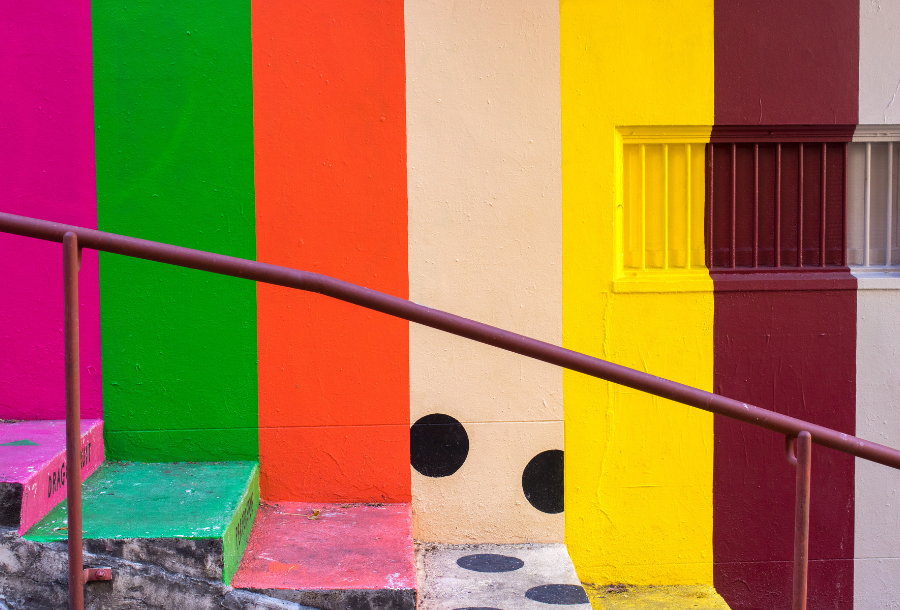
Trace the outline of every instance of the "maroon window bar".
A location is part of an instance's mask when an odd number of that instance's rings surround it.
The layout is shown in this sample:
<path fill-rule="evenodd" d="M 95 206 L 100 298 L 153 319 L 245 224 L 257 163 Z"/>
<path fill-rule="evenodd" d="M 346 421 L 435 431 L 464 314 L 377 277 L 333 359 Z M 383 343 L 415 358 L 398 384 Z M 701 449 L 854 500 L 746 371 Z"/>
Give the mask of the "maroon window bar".
<path fill-rule="evenodd" d="M 895 468 L 900 470 L 900 451 L 827 428 L 668 380 L 544 342 L 324 275 L 248 260 L 4 213 L 0 213 L 0 232 L 63 243 L 65 312 L 67 475 L 70 610 L 84 610 L 84 583 L 95 580 L 112 580 L 109 568 L 83 569 L 81 514 L 79 361 L 78 326 L 78 288 L 77 277 L 81 247 L 236 277 L 320 294 L 578 372 L 770 430 L 785 436 L 790 463 L 797 461 L 797 482 L 795 522 L 794 610 L 804 610 L 806 602 L 806 577 L 808 565 L 810 458 L 812 443 Z M 799 439 L 797 459 L 790 453 L 792 439 Z"/>
<path fill-rule="evenodd" d="M 737 273 L 795 271 L 802 269 L 813 271 L 832 270 L 846 266 L 846 236 L 847 145 L 854 131 L 847 126 L 786 127 L 715 127 L 707 151 L 707 261 L 710 271 Z"/>

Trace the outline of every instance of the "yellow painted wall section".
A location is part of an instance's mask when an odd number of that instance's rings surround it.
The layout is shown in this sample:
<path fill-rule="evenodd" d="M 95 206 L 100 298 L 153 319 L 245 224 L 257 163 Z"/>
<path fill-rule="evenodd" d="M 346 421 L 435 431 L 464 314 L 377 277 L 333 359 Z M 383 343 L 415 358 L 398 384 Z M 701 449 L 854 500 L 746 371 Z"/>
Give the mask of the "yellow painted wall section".
<path fill-rule="evenodd" d="M 702 150 L 710 129 L 681 129 L 677 126 L 710 126 L 713 121 L 713 0 L 634 0 L 625 1 L 563 0 L 560 5 L 563 178 L 563 343 L 567 347 L 710 391 L 713 383 L 713 284 L 703 267 L 684 269 L 654 269 L 635 274 L 625 264 L 623 152 L 630 125 L 651 134 L 656 130 L 677 142 L 686 137 Z M 712 583 L 712 514 L 713 420 L 710 414 L 566 371 L 564 378 L 566 454 L 566 542 L 581 579 L 589 583 L 676 584 Z M 677 188 L 673 178 L 665 194 L 659 181 L 647 183 L 647 198 L 668 197 L 671 210 L 685 209 L 687 192 L 702 206 L 702 188 Z M 667 225 L 674 242 L 683 237 L 684 220 Z"/>

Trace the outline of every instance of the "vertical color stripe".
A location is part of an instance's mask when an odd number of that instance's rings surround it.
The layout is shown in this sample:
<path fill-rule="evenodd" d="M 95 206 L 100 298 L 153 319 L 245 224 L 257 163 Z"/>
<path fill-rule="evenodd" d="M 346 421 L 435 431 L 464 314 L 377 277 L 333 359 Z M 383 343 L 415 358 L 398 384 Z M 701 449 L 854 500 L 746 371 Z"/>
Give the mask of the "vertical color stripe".
<path fill-rule="evenodd" d="M 827 128 L 755 129 L 713 128 L 711 139 L 715 143 L 713 169 L 714 196 L 708 208 L 714 221 L 715 266 L 711 274 L 715 285 L 715 393 L 851 434 L 855 427 L 856 281 L 841 264 L 845 201 L 844 150 L 852 132 L 843 126 Z M 735 610 L 790 604 L 793 549 L 795 471 L 784 458 L 784 438 L 771 432 L 718 416 L 715 423 L 714 519 L 715 588 Z M 809 604 L 849 609 L 853 598 L 854 458 L 836 452 L 813 448 Z M 777 258 L 772 251 L 776 242 L 782 273 L 753 274 L 747 230 L 751 212 L 747 191 L 751 180 L 760 186 L 755 214 L 761 228 L 760 271 L 772 270 Z M 822 146 L 815 138 L 829 138 L 825 179 L 826 239 L 827 274 L 821 267 Z M 726 245 L 721 237 L 737 211 L 741 231 Z M 761 140 L 757 163 L 750 153 L 753 138 Z M 729 258 L 741 267 L 734 273 Z"/>
<path fill-rule="evenodd" d="M 896 372 L 896 354 L 900 352 L 900 325 L 897 314 L 900 309 L 900 291 L 896 285 L 890 289 L 865 288 L 865 280 L 860 279 L 858 295 L 856 365 L 856 435 L 895 448 L 900 446 L 900 418 L 896 406 L 900 400 L 900 384 Z M 890 607 L 900 596 L 900 540 L 897 535 L 897 524 L 900 520 L 900 472 L 865 460 L 858 460 L 856 466 L 854 570 L 854 610 L 874 610 Z"/>
<path fill-rule="evenodd" d="M 402 1 L 323 3 L 253 0 L 255 146 L 259 260 L 327 274 L 405 298 L 408 294 L 404 34 Z M 300 501 L 410 501 L 409 439 L 408 323 L 320 296 L 262 285 L 258 287 L 261 486 L 264 499 Z"/>
<path fill-rule="evenodd" d="M 719 277 L 713 274 L 717 289 L 715 304 L 715 393 L 851 434 L 854 433 L 856 310 L 855 281 L 843 290 L 753 291 L 720 291 Z M 795 472 L 785 459 L 784 438 L 771 432 L 717 416 L 715 426 L 714 519 L 715 587 L 734 610 L 786 606 L 791 600 L 795 482 Z M 814 446 L 812 466 L 809 593 L 810 607 L 852 608 L 853 595 L 854 458 Z"/>
<path fill-rule="evenodd" d="M 407 55 L 410 299 L 557 344 L 561 343 L 561 211 L 559 65 L 559 0 L 448 3 L 443 0 L 406 2 Z M 563 542 L 564 515 L 539 512 L 526 498 L 521 478 L 529 461 L 545 450 L 563 450 L 562 370 L 520 356 L 413 324 L 410 329 L 411 420 L 439 412 L 460 420 L 469 434 L 469 456 L 453 476 L 435 478 L 412 472 L 416 539 L 445 542 Z"/>
<path fill-rule="evenodd" d="M 688 275 L 662 274 L 672 280 L 658 292 L 617 293 L 611 289 L 620 267 L 622 187 L 619 128 L 634 125 L 711 125 L 713 117 L 713 0 L 598 3 L 586 0 L 561 3 L 561 57 L 563 160 L 563 345 L 706 390 L 712 390 L 712 284 L 705 271 Z M 670 584 L 709 583 L 712 579 L 712 415 L 579 375 L 564 373 L 566 452 L 566 541 L 581 580 L 599 583 Z M 698 292 L 683 292 L 692 283 Z M 682 194 L 678 205 L 687 205 Z"/>
<path fill-rule="evenodd" d="M 90 3 L 85 0 L 6 3 L 0 9 L 0 43 L 3 49 L 0 70 L 3 93 L 0 97 L 0 202 L 3 211 L 91 228 L 96 227 L 90 12 Z M 0 289 L 0 419 L 59 419 L 65 417 L 62 280 L 62 251 L 60 245 L 4 234 L 0 236 L 0 258 L 3 262 Z M 80 286 L 82 417 L 96 418 L 101 416 L 100 325 L 97 254 L 93 251 L 85 251 L 79 278 Z"/>
<path fill-rule="evenodd" d="M 255 258 L 250 25 L 249 5 L 238 1 L 167 4 L 99 0 L 93 3 L 96 109 L 98 212 L 100 229 L 251 259 Z M 256 315 L 254 284 L 241 280 L 106 254 L 101 257 L 102 322 L 106 402 L 105 425 L 108 454 L 110 458 L 150 461 L 257 459 Z"/>
<path fill-rule="evenodd" d="M 896 356 L 900 351 L 900 280 L 897 276 L 900 188 L 900 127 L 858 126 L 850 149 L 848 208 L 852 271 L 857 278 L 856 411 L 856 435 L 891 447 L 900 447 L 900 412 L 896 407 L 900 399 L 900 380 L 896 373 Z M 865 460 L 857 460 L 855 485 L 854 610 L 878 610 L 891 607 L 900 597 L 900 538 L 895 534 L 900 520 L 900 472 Z M 862 5 L 861 32 L 864 57 L 867 35 L 871 36 L 876 25 L 873 7 Z M 889 271 L 862 267 L 865 217 L 869 220 L 870 264 L 879 267 L 888 261 L 894 265 Z M 900 13 L 885 4 L 876 19 L 884 19 L 882 36 L 897 26 Z M 890 56 L 873 66 L 874 58 L 868 56 L 869 70 L 878 71 L 878 79 L 890 79 Z M 876 41 L 885 48 L 897 44 L 895 39 Z M 861 83 L 861 115 L 864 102 L 864 88 Z"/>
<path fill-rule="evenodd" d="M 859 3 L 855 0 L 715 0 L 715 121 L 717 125 L 740 124 L 853 124 L 857 122 L 859 68 Z"/>

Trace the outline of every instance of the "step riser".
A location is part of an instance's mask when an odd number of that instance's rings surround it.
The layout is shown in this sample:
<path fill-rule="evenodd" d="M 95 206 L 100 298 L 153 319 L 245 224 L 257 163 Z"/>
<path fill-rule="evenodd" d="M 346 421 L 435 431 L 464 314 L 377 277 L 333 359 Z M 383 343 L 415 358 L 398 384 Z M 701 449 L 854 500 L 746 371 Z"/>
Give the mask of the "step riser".
<path fill-rule="evenodd" d="M 132 538 L 128 539 L 87 539 L 83 541 L 85 552 L 100 556 L 111 557 L 134 563 L 159 567 L 167 572 L 180 574 L 186 577 L 214 581 L 222 581 L 223 549 L 222 539 L 193 540 L 177 538 L 157 539 Z"/>
<path fill-rule="evenodd" d="M 67 497 L 65 422 L 60 420 L 25 421 L 0 425 L 0 526 L 17 528 L 19 535 L 23 534 Z M 104 461 L 103 427 L 101 420 L 81 420 L 81 449 L 80 454 L 82 480 L 86 480 Z"/>
<path fill-rule="evenodd" d="M 66 465 L 66 455 L 62 453 L 54 458 L 22 485 L 23 489 L 19 530 L 20 535 L 24 534 L 30 527 L 39 521 L 67 496 Z M 92 428 L 82 436 L 81 454 L 82 482 L 92 475 L 103 462 L 105 457 L 102 430 L 102 423 Z"/>
<path fill-rule="evenodd" d="M 317 610 L 345 610 L 349 608 L 356 610 L 417 610 L 417 589 L 379 590 L 340 590 L 318 591 L 296 591 L 276 589 L 251 589 L 247 591 L 270 598 L 274 598 L 297 604 Z"/>
<path fill-rule="evenodd" d="M 235 513 L 232 521 L 227 528 L 223 537 L 223 579 L 226 584 L 230 583 L 239 566 L 241 559 L 249 541 L 250 535 L 260 502 L 259 479 L 259 474 L 257 470 Z"/>

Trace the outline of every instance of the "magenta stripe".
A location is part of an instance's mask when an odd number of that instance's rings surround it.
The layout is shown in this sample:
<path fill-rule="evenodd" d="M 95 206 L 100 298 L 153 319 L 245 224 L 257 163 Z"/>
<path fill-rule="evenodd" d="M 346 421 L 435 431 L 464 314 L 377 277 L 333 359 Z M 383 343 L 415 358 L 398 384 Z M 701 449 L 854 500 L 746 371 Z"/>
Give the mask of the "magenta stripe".
<path fill-rule="evenodd" d="M 90 2 L 86 0 L 47 0 L 40 2 L 10 2 L 0 5 L 0 81 L 4 93 L 0 97 L 0 210 L 96 228 L 96 201 L 94 151 Z M 62 251 L 59 245 L 2 234 L 0 244 L 0 418 L 31 419 L 56 419 L 64 417 Z M 80 276 L 81 293 L 82 416 L 100 418 L 102 411 L 98 271 L 97 254 L 86 251 Z"/>

